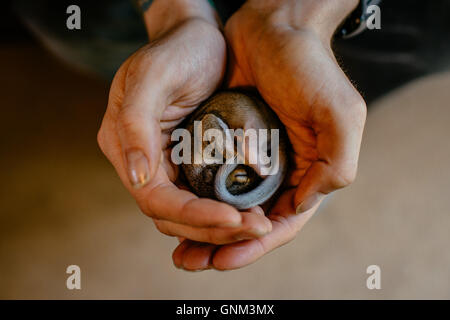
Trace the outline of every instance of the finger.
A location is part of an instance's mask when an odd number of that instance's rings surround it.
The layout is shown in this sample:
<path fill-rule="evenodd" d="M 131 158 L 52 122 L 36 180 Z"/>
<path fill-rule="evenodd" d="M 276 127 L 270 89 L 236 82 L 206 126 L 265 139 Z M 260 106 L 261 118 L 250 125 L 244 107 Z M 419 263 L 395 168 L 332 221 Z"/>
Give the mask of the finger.
<path fill-rule="evenodd" d="M 179 189 L 169 181 L 164 170 L 158 170 L 152 183 L 138 190 L 129 187 L 131 193 L 135 198 L 142 211 L 147 215 L 154 218 L 172 220 L 178 223 L 183 223 L 195 226 L 202 227 L 220 226 L 227 227 L 237 227 L 241 225 L 241 214 L 234 208 L 212 200 L 206 199 L 200 199 L 186 189 Z M 123 162 L 118 160 L 120 157 L 120 148 L 115 147 L 111 148 L 107 148 L 103 142 L 104 153 L 115 167 L 124 184 L 127 180 L 123 166 Z"/>
<path fill-rule="evenodd" d="M 149 216 L 156 219 L 169 221 L 175 224 L 197 227 L 240 227 L 242 223 L 241 213 L 230 205 L 210 199 L 200 198 L 188 191 L 179 189 L 171 182 L 166 181 L 153 186 L 153 183 L 136 193 L 138 202 L 143 212 Z M 158 176 L 155 180 L 159 180 Z M 182 234 L 176 234 L 182 236 Z"/>
<path fill-rule="evenodd" d="M 140 188 L 150 181 L 159 166 L 161 150 L 159 116 L 165 106 L 163 102 L 164 91 L 148 79 L 155 76 L 136 76 L 136 69 L 148 71 L 148 74 L 153 75 L 149 70 L 149 66 L 142 62 L 137 66 L 136 57 L 144 55 L 145 50 L 139 50 L 124 62 L 114 77 L 109 94 L 107 110 L 98 134 L 98 141 L 102 150 L 112 163 L 127 188 Z M 137 60 L 143 61 L 143 58 Z"/>
<path fill-rule="evenodd" d="M 131 97 L 129 95 L 124 99 L 122 107 L 116 120 L 116 128 L 121 148 L 129 182 L 133 188 L 138 189 L 146 185 L 154 175 L 160 163 L 161 151 L 161 130 L 157 113 L 153 108 L 162 108 L 164 106 L 152 107 L 152 104 L 157 104 L 157 102 L 153 102 L 147 97 L 142 95 Z"/>
<path fill-rule="evenodd" d="M 272 227 L 271 221 L 266 217 L 258 213 L 250 212 L 243 212 L 242 215 L 243 218 L 241 227 L 235 228 L 197 228 L 181 224 L 174 223 L 170 221 L 160 220 L 154 220 L 155 224 L 159 231 L 167 235 L 172 236 L 183 237 L 194 241 L 215 244 L 223 244 L 230 243 L 247 239 L 253 239 L 263 236 L 271 231 Z"/>
<path fill-rule="evenodd" d="M 366 116 L 366 107 L 363 99 L 345 76 L 341 69 L 336 65 L 334 70 L 336 74 L 334 80 L 344 84 L 339 87 L 339 93 L 331 91 L 317 99 L 312 118 L 312 126 L 317 136 L 316 140 L 317 158 L 308 169 L 299 184 L 295 198 L 295 202 L 299 213 L 309 210 L 328 193 L 347 186 L 353 182 L 356 176 L 359 155 L 362 137 Z"/>
<path fill-rule="evenodd" d="M 188 245 L 183 246 L 182 250 L 177 251 L 178 247 L 174 252 L 173 257 L 174 264 L 179 268 L 182 268 L 189 271 L 199 271 L 209 269 L 211 268 L 211 260 L 213 256 L 215 250 L 217 250 L 218 246 L 205 243 L 193 242 L 189 242 Z"/>
<path fill-rule="evenodd" d="M 172 258 L 174 265 L 178 268 L 182 268 L 182 261 L 185 250 L 195 243 L 194 241 L 187 239 L 185 239 L 178 245 L 172 254 Z"/>
<path fill-rule="evenodd" d="M 123 160 L 123 155 L 119 138 L 116 131 L 116 120 L 122 104 L 125 86 L 125 80 L 128 67 L 132 60 L 132 57 L 131 57 L 125 61 L 118 70 L 115 75 L 111 85 L 106 112 L 103 118 L 101 126 L 97 135 L 97 141 L 101 150 L 108 159 L 113 165 L 122 181 L 126 182 L 125 185 L 128 189 L 129 185 Z"/>
<path fill-rule="evenodd" d="M 125 185 L 128 186 L 130 191 L 137 201 L 143 212 L 149 216 L 155 218 L 173 221 L 177 223 L 187 224 L 199 227 L 221 226 L 225 227 L 234 226 L 240 226 L 241 222 L 241 215 L 237 210 L 230 206 L 219 202 L 207 199 L 200 199 L 190 192 L 186 190 L 180 190 L 173 184 L 169 180 L 165 171 L 160 168 L 151 183 L 139 189 L 131 188 L 126 176 L 123 161 L 120 160 L 121 156 L 121 149 L 116 145 L 120 143 L 113 141 L 109 143 L 104 142 L 102 149 L 115 167 Z M 110 122 L 104 124 L 106 129 Z"/>
<path fill-rule="evenodd" d="M 296 190 L 291 190 L 281 196 L 273 211 L 270 216 L 273 225 L 272 232 L 261 238 L 230 244 L 220 247 L 214 254 L 212 261 L 212 266 L 217 269 L 222 270 L 226 270 L 240 268 L 252 263 L 264 255 L 278 247 L 289 242 L 294 238 L 296 234 L 305 224 L 311 217 L 317 209 L 320 203 L 318 203 L 312 208 L 306 212 L 299 215 L 295 213 L 295 209 L 292 199 Z"/>
<path fill-rule="evenodd" d="M 256 206 L 254 207 L 253 207 L 247 210 L 249 211 L 249 212 L 257 214 L 265 216 L 264 215 L 264 211 L 262 207 L 260 206 Z"/>

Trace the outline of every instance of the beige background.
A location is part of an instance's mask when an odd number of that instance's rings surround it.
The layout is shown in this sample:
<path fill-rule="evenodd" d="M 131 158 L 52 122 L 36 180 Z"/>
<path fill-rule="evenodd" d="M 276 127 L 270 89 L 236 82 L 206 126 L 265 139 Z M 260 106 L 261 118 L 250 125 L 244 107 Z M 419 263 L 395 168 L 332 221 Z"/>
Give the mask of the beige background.
<path fill-rule="evenodd" d="M 96 145 L 96 134 L 106 103 L 108 85 L 70 71 L 41 50 L 32 46 L 0 47 L 2 101 L 0 165 L 2 181 L 0 191 L 0 298 L 91 298 L 236 299 L 370 298 L 450 298 L 450 194 L 450 74 L 438 75 L 412 83 L 371 106 L 362 149 L 358 180 L 350 188 L 336 193 L 307 225 L 294 241 L 241 270 L 225 272 L 209 271 L 194 274 L 178 270 L 171 263 L 171 253 L 178 241 L 159 234 L 150 220 L 141 214 Z M 65 286 L 65 268 L 71 264 L 80 265 L 82 272 L 82 291 L 68 291 Z M 382 289 L 370 291 L 365 286 L 367 265 L 376 264 L 382 268 Z"/>

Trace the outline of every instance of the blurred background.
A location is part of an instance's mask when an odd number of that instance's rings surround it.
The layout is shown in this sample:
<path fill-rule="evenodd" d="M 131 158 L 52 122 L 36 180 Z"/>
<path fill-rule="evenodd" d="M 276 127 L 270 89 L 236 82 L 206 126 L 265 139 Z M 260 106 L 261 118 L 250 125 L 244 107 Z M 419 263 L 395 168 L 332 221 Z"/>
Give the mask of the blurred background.
<path fill-rule="evenodd" d="M 84 50 L 73 53 L 76 47 L 65 29 L 65 11 L 42 11 L 61 15 L 61 21 L 33 19 L 37 9 L 15 7 L 8 1 L 0 17 L 0 89 L 1 95 L 0 144 L 0 299 L 360 299 L 450 299 L 450 293 L 450 107 L 450 73 L 445 71 L 444 62 L 450 60 L 447 50 L 450 34 L 441 24 L 441 37 L 429 43 L 430 37 L 422 38 L 421 29 L 403 28 L 387 23 L 382 33 L 370 32 L 353 41 L 336 43 L 336 49 L 348 71 L 369 102 L 369 112 L 361 153 L 358 179 L 351 187 L 335 193 L 292 242 L 269 254 L 250 266 L 236 271 L 191 273 L 179 270 L 172 265 L 171 254 L 179 241 L 160 234 L 149 219 L 142 214 L 97 146 L 96 134 L 106 107 L 111 73 L 109 65 L 117 65 L 144 42 L 142 26 L 131 6 L 119 10 L 128 12 L 133 28 L 127 30 L 134 36 L 120 37 L 102 33 L 100 28 L 89 28 L 89 21 L 105 22 L 94 14 L 83 23 L 83 33 L 75 35 L 85 47 L 93 46 L 105 53 L 103 61 L 92 61 Z M 386 33 L 398 44 L 390 55 L 380 45 L 378 55 L 369 50 L 351 56 L 352 48 L 368 43 L 375 47 L 372 37 L 387 39 Z M 66 268 L 73 263 L 81 267 L 81 290 L 68 290 Z M 366 269 L 370 264 L 381 267 L 381 290 L 368 290 Z M 415 55 L 433 44 L 434 55 Z M 120 50 L 113 49 L 119 38 L 127 40 Z M 89 72 L 88 64 L 103 64 L 108 65 Z M 70 59 L 63 61 L 61 52 L 72 52 Z M 405 41 L 403 45 L 395 40 L 396 31 Z M 80 62 L 75 69 L 69 60 Z M 48 22 L 60 24 L 55 30 Z M 377 64 L 386 66 L 377 71 Z M 396 66 L 400 72 L 390 72 Z"/>

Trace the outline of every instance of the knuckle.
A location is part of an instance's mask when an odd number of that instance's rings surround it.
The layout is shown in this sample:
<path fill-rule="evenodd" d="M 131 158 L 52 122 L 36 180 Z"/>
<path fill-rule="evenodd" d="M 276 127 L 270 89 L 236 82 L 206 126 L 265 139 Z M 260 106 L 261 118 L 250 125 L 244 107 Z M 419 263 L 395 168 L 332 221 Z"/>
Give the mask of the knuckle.
<path fill-rule="evenodd" d="M 123 105 L 122 108 L 119 113 L 117 119 L 117 129 L 122 132 L 128 133 L 129 132 L 133 132 L 135 129 L 135 121 L 136 117 L 133 112 L 129 111 L 131 110 L 131 106 L 127 105 Z"/>
<path fill-rule="evenodd" d="M 132 55 L 126 69 L 126 78 L 127 82 L 133 82 L 140 79 L 146 72 L 151 67 L 154 57 L 152 46 L 151 44 L 147 44 Z"/>
<path fill-rule="evenodd" d="M 282 243 L 285 244 L 286 244 L 292 241 L 296 238 L 296 234 L 295 232 L 292 232 L 288 233 L 284 242 Z"/>
<path fill-rule="evenodd" d="M 104 125 L 103 124 L 97 133 L 97 143 L 101 151 L 106 157 L 109 161 L 113 163 L 114 161 L 114 155 L 113 157 L 114 151 L 114 147 L 112 143 L 112 137 L 110 136 L 110 132 L 108 132 L 107 128 L 106 130 Z"/>
<path fill-rule="evenodd" d="M 170 231 L 165 224 L 160 221 L 156 219 L 153 219 L 155 225 L 158 231 L 164 234 L 169 236 L 173 236 L 173 235 Z"/>
<path fill-rule="evenodd" d="M 102 125 L 97 134 L 97 142 L 99 146 L 103 153 L 105 153 L 106 145 L 106 135 L 105 130 L 103 126 Z"/>
<path fill-rule="evenodd" d="M 154 219 L 153 220 L 153 221 L 155 225 L 155 226 L 159 232 L 160 231 L 162 233 L 164 233 L 165 230 L 162 225 L 159 221 L 160 220 Z"/>
<path fill-rule="evenodd" d="M 155 218 L 156 219 L 160 217 L 154 212 L 154 211 L 150 209 L 151 207 L 150 203 L 148 203 L 152 200 L 145 200 L 144 195 L 141 196 L 137 195 L 136 196 L 137 197 L 136 199 L 139 209 L 147 216 L 151 218 Z"/>
<path fill-rule="evenodd" d="M 358 96 L 357 97 L 353 99 L 353 102 L 349 104 L 349 109 L 353 119 L 354 119 L 357 124 L 364 124 L 366 120 L 367 114 L 367 107 L 365 102 L 363 98 L 358 94 Z"/>
<path fill-rule="evenodd" d="M 284 234 L 283 244 L 285 244 L 294 240 L 297 234 L 298 230 L 297 230 L 289 223 L 288 219 L 283 216 L 279 215 L 274 215 L 270 218 L 274 220 L 272 221 L 277 221 L 286 230 Z"/>
<path fill-rule="evenodd" d="M 148 118 L 142 111 L 136 110 L 132 106 L 128 105 L 124 105 L 120 111 L 117 118 L 116 127 L 119 135 L 126 136 L 129 143 L 137 143 L 137 141 L 140 141 L 141 132 L 145 131 L 145 127 L 147 124 L 144 120 Z"/>
<path fill-rule="evenodd" d="M 335 189 L 340 189 L 348 186 L 354 182 L 356 178 L 357 172 L 356 167 L 352 168 L 346 169 L 336 169 L 334 173 L 331 180 L 332 187 Z"/>
<path fill-rule="evenodd" d="M 352 87 L 350 93 L 347 91 L 342 100 L 338 100 L 334 101 L 321 110 L 319 116 L 329 122 L 338 121 L 354 128 L 362 129 L 365 123 L 367 114 L 367 107 L 365 102 L 361 95 Z"/>

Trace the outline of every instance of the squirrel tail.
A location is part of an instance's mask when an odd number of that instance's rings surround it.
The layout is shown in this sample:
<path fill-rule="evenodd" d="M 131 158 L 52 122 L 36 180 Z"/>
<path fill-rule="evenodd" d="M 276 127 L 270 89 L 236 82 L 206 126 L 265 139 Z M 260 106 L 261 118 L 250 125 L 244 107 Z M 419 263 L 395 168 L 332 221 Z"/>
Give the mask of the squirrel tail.
<path fill-rule="evenodd" d="M 245 193 L 234 195 L 230 193 L 226 186 L 226 181 L 228 177 L 236 168 L 238 165 L 235 157 L 231 163 L 226 163 L 221 166 L 215 177 L 215 183 L 214 187 L 216 196 L 218 200 L 225 202 L 233 206 L 239 210 L 247 209 L 261 204 L 270 199 L 283 182 L 287 169 L 287 160 L 285 152 L 279 152 L 277 172 L 269 175 L 265 178 L 253 189 Z"/>

